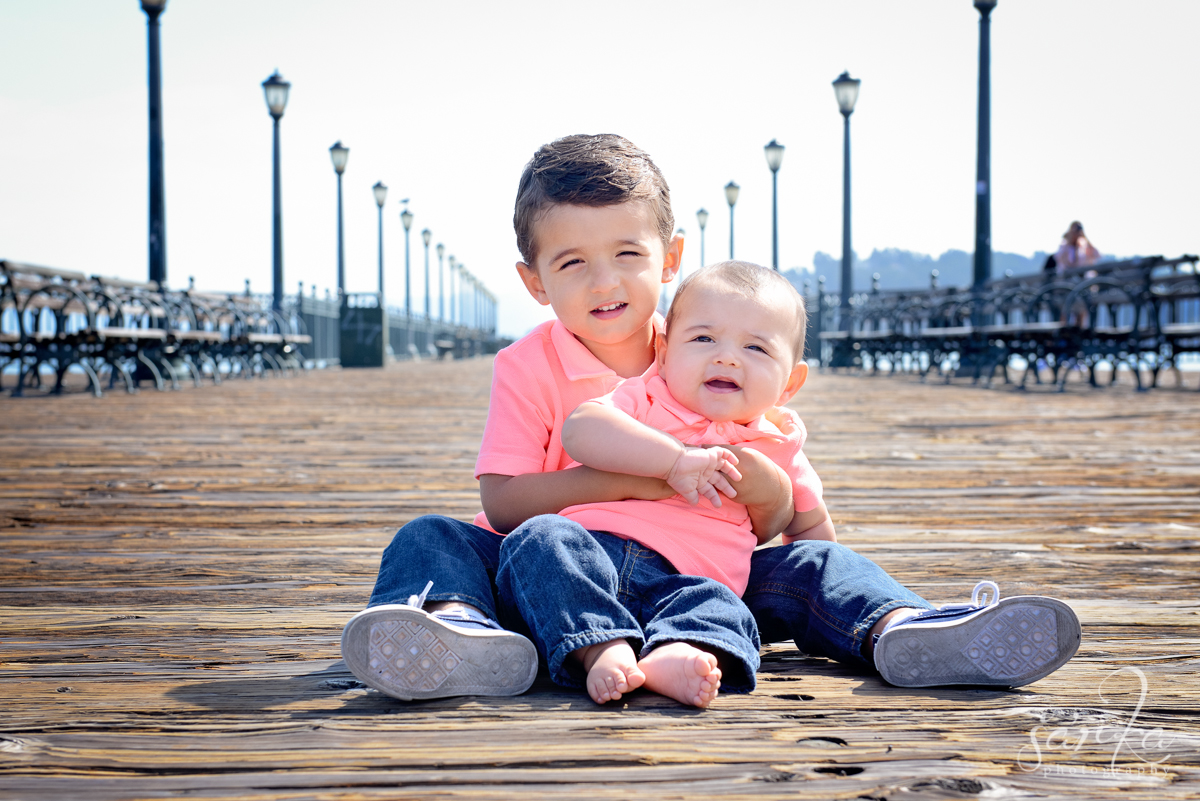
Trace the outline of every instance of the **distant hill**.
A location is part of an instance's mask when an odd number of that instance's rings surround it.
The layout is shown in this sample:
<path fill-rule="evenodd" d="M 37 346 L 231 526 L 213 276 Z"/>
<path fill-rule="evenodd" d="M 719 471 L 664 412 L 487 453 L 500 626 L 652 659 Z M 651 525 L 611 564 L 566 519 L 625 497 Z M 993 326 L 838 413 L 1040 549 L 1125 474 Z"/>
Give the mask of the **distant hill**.
<path fill-rule="evenodd" d="M 939 270 L 939 286 L 969 286 L 972 278 L 972 254 L 959 250 L 949 250 L 937 257 L 900 249 L 874 250 L 865 260 L 855 256 L 853 271 L 853 285 L 856 290 L 870 290 L 873 273 L 880 273 L 880 285 L 882 289 L 913 289 L 929 287 L 931 270 Z M 826 279 L 826 291 L 840 292 L 841 260 L 825 253 L 817 252 L 813 258 L 814 267 L 788 270 L 785 274 L 802 292 L 804 280 L 810 280 L 815 288 L 817 277 L 823 275 Z M 1000 252 L 993 252 L 993 276 L 1002 276 L 1010 269 L 1014 275 L 1040 272 L 1049 254 L 1039 251 L 1030 256 Z"/>

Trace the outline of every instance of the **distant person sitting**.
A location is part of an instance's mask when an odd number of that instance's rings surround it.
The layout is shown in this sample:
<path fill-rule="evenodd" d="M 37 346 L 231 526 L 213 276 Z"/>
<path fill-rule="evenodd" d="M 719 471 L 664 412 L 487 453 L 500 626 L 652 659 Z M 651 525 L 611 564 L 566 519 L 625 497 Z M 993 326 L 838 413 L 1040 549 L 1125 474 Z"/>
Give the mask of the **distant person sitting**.
<path fill-rule="evenodd" d="M 1085 235 L 1082 224 L 1077 221 L 1073 221 L 1063 236 L 1063 240 L 1058 250 L 1054 256 L 1056 271 L 1059 274 L 1078 268 L 1089 267 L 1097 263 L 1100 258 L 1100 254 Z"/>

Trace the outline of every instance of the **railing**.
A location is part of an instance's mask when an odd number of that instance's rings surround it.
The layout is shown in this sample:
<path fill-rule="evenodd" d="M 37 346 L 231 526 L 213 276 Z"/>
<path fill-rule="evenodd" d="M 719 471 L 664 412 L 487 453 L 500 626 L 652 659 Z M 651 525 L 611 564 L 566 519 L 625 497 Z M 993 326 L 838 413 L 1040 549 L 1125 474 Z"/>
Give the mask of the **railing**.
<path fill-rule="evenodd" d="M 838 307 L 839 297 L 821 290 L 809 298 L 811 353 L 824 367 L 919 372 L 924 379 L 931 371 L 949 380 L 962 374 L 991 385 L 998 369 L 1006 382 L 1011 382 L 1010 369 L 1023 369 L 1020 387 L 1031 377 L 1040 384 L 1042 370 L 1049 370 L 1061 389 L 1071 368 L 1087 369 L 1090 382 L 1097 384 L 1097 367 L 1110 366 L 1115 381 L 1118 367 L 1126 366 L 1141 389 L 1141 372 L 1148 372 L 1154 387 L 1164 367 L 1177 372 L 1181 361 L 1200 353 L 1200 282 L 1194 254 L 1172 259 L 1158 256 L 1103 263 L 1062 273 L 1013 276 L 991 281 L 978 292 L 969 288 L 938 288 L 935 279 L 927 290 L 880 291 L 877 280 L 871 292 L 853 295 L 848 313 Z"/>
<path fill-rule="evenodd" d="M 41 385 L 44 371 L 56 376 L 52 392 L 63 392 L 65 375 L 74 369 L 85 374 L 93 393 L 100 396 L 105 382 L 112 388 L 119 379 L 131 393 L 144 381 L 152 381 L 158 389 L 175 388 L 189 377 L 198 387 L 205 377 L 217 383 L 224 377 L 290 373 L 305 367 L 299 350 L 313 341 L 303 330 L 303 320 L 272 312 L 248 296 L 161 290 L 157 285 L 0 260 L 0 382 L 7 371 L 15 373 L 14 396 Z"/>

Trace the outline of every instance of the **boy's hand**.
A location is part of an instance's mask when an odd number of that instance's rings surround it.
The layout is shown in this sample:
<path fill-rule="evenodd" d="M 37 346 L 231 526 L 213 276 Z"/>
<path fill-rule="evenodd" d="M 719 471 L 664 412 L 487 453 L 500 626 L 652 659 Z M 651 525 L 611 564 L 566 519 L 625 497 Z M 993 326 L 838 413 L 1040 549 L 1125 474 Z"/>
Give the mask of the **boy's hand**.
<path fill-rule="evenodd" d="M 781 479 L 786 481 L 786 474 L 765 455 L 755 449 L 732 445 L 728 447 L 738 460 L 741 477 L 733 480 L 732 487 L 737 493 L 738 502 L 750 506 L 775 503 L 778 499 Z"/>
<path fill-rule="evenodd" d="M 791 482 L 786 473 L 766 456 L 757 450 L 734 445 L 729 447 L 738 458 L 742 478 L 732 482 L 739 502 L 745 504 L 751 519 L 752 529 L 760 545 L 768 542 L 784 530 L 792 519 L 794 512 Z"/>
<path fill-rule="evenodd" d="M 664 477 L 668 484 L 691 505 L 697 505 L 701 496 L 705 497 L 716 507 L 722 506 L 719 491 L 732 498 L 738 494 L 729 481 L 742 479 L 736 467 L 738 459 L 731 450 L 719 447 L 708 448 L 681 446 L 681 450 L 668 474 Z"/>

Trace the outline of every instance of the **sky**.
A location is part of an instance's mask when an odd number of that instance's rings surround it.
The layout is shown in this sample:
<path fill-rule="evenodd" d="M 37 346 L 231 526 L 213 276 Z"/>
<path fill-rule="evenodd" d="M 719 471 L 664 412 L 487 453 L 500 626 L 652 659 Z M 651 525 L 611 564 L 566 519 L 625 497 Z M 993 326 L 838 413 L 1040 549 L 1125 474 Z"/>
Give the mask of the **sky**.
<path fill-rule="evenodd" d="M 376 291 L 378 214 L 370 186 L 381 180 L 390 187 L 382 221 L 388 305 L 403 306 L 404 246 L 400 199 L 408 198 L 414 221 L 410 246 L 414 309 L 424 309 L 424 227 L 499 298 L 499 332 L 517 337 L 551 314 L 528 296 L 516 277 L 512 209 L 520 170 L 538 146 L 566 134 L 612 132 L 626 136 L 652 155 L 670 184 L 677 226 L 685 229 L 684 273 L 700 266 L 699 207 L 710 211 L 704 246 L 708 263 L 729 256 L 729 211 L 722 188 L 732 179 L 743 187 L 735 211 L 735 255 L 769 265 L 771 258 L 771 176 L 761 148 L 774 138 L 787 147 L 778 177 L 781 268 L 808 268 L 816 251 L 841 256 L 842 124 L 831 83 L 844 69 L 863 83 L 851 124 L 854 251 L 897 247 L 929 254 L 973 249 L 979 16 L 968 0 L 806 0 L 800 3 L 610 0 L 604 3 L 342 0 L 170 0 L 162 22 L 168 285 L 215 290 L 271 291 L 271 124 L 260 85 L 276 68 L 293 86 L 281 129 L 285 290 L 336 287 L 336 180 L 327 149 L 338 139 L 351 149 L 344 179 L 347 290 Z M 1026 254 L 1055 248 L 1070 220 L 1080 219 L 1100 251 L 1119 255 L 1196 253 L 1199 173 L 1200 71 L 1192 41 L 1200 19 L 1196 0 L 1000 0 L 991 18 L 993 249 Z M 147 109 L 146 20 L 137 0 L 0 0 L 0 258 L 134 279 L 147 277 Z M 433 308 L 437 315 L 436 255 L 431 253 Z"/>

